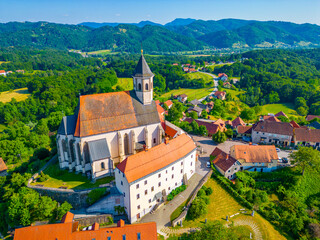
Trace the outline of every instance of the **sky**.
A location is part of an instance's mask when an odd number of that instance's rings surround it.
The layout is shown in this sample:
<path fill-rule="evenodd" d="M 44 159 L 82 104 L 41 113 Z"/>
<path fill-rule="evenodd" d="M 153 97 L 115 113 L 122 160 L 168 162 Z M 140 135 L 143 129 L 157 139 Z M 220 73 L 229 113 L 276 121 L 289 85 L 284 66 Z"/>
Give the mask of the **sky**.
<path fill-rule="evenodd" d="M 207 20 L 217 20 L 227 18 L 231 18 L 253 20 L 265 20 L 288 21 L 296 23 L 311 23 L 320 25 L 320 0 L 0 0 L 0 22 L 20 21 L 18 22 L 29 21 L 33 22 L 40 21 L 45 21 L 58 23 L 77 24 L 83 22 L 112 22 L 131 23 L 146 20 L 164 24 L 178 18 L 191 18 Z"/>

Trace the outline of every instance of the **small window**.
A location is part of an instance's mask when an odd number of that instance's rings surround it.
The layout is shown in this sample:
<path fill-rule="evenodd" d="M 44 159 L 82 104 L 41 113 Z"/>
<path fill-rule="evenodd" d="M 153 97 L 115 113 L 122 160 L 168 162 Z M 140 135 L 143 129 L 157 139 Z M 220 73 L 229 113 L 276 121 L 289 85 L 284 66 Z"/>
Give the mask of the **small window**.
<path fill-rule="evenodd" d="M 153 141 L 154 145 L 156 142 L 156 138 L 154 138 Z"/>
<path fill-rule="evenodd" d="M 183 165 L 183 162 L 181 162 L 181 165 Z"/>
<path fill-rule="evenodd" d="M 149 203 L 151 203 L 151 199 L 149 199 Z"/>
<path fill-rule="evenodd" d="M 137 194 L 137 199 L 141 198 L 140 197 L 140 194 Z"/>
<path fill-rule="evenodd" d="M 126 235 L 122 235 L 122 240 L 126 240 Z"/>
<path fill-rule="evenodd" d="M 124 198 L 125 196 L 125 191 L 123 194 Z"/>
<path fill-rule="evenodd" d="M 124 177 L 125 176 L 123 172 L 122 176 Z"/>
<path fill-rule="evenodd" d="M 174 167 L 172 167 L 172 170 L 174 170 Z"/>
<path fill-rule="evenodd" d="M 101 170 L 104 170 L 105 169 L 105 165 L 103 161 L 101 164 Z"/>
<path fill-rule="evenodd" d="M 172 174 L 172 180 L 174 178 L 174 174 Z"/>
<path fill-rule="evenodd" d="M 175 183 L 175 186 L 177 186 L 177 183 Z"/>
<path fill-rule="evenodd" d="M 151 192 L 155 191 L 154 190 L 154 186 L 151 187 Z"/>
<path fill-rule="evenodd" d="M 111 239 L 110 235 L 108 238 L 107 236 L 107 240 L 111 240 Z"/>
<path fill-rule="evenodd" d="M 161 172 L 159 175 L 158 173 L 158 178 L 162 177 L 161 176 Z"/>
<path fill-rule="evenodd" d="M 141 83 L 139 83 L 138 86 L 138 90 L 142 91 L 141 90 Z"/>
<path fill-rule="evenodd" d="M 169 192 L 171 188 L 169 186 L 168 188 Z"/>
<path fill-rule="evenodd" d="M 121 181 L 121 185 L 123 185 L 123 181 Z"/>
<path fill-rule="evenodd" d="M 191 165 L 192 167 L 192 163 L 191 161 Z"/>
<path fill-rule="evenodd" d="M 140 209 L 140 205 L 138 205 L 137 207 L 138 211 Z"/>
<path fill-rule="evenodd" d="M 169 170 L 166 170 L 166 175 L 168 171 Z"/>
<path fill-rule="evenodd" d="M 158 184 L 159 188 L 161 186 L 161 182 L 159 182 Z"/>
<path fill-rule="evenodd" d="M 180 172 L 183 173 L 183 172 L 182 168 Z"/>
<path fill-rule="evenodd" d="M 167 182 L 167 177 L 166 180 Z"/>
<path fill-rule="evenodd" d="M 147 185 L 147 180 L 145 180 L 144 183 L 144 185 Z"/>
<path fill-rule="evenodd" d="M 141 233 L 139 231 L 137 234 L 137 240 L 141 240 Z"/>
<path fill-rule="evenodd" d="M 193 155 L 191 155 L 191 158 L 193 158 Z"/>
<path fill-rule="evenodd" d="M 139 184 L 137 184 L 136 187 L 136 189 L 139 189 Z"/>
<path fill-rule="evenodd" d="M 145 85 L 145 90 L 149 90 L 149 86 L 147 82 Z"/>
<path fill-rule="evenodd" d="M 147 189 L 146 191 L 145 189 L 145 195 L 149 194 L 148 193 Z"/>

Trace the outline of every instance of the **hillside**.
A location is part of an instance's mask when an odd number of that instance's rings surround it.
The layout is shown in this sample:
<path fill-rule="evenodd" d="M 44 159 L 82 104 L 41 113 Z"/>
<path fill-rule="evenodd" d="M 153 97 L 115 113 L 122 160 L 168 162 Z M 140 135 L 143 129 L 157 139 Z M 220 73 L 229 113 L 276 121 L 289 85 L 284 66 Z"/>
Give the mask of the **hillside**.
<path fill-rule="evenodd" d="M 312 24 L 298 24 L 287 22 L 243 20 L 237 19 L 207 20 L 209 21 L 190 19 L 177 19 L 164 25 L 159 24 L 148 21 L 142 21 L 138 23 L 127 24 L 119 23 L 100 23 L 88 22 L 77 25 L 58 24 L 45 22 L 11 22 L 0 25 L 0 46 L 31 46 L 39 48 L 43 48 L 47 47 L 59 49 L 79 49 L 85 51 L 94 51 L 106 49 L 116 52 L 139 52 L 141 47 L 141 43 L 143 43 L 143 47 L 147 52 L 155 54 L 169 52 L 190 51 L 217 48 L 279 48 L 302 47 L 315 47 L 320 46 L 320 26 Z"/>

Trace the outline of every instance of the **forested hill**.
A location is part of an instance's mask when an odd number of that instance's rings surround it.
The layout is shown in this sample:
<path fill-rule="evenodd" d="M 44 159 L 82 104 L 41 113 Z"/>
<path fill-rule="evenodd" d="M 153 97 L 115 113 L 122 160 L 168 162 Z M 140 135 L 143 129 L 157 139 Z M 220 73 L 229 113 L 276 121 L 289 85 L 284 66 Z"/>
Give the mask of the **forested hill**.
<path fill-rule="evenodd" d="M 296 24 L 288 22 L 283 22 L 269 21 L 265 22 L 249 20 L 229 19 L 224 19 L 216 21 L 211 20 L 207 21 L 190 19 L 176 19 L 170 23 L 162 25 L 147 21 L 134 24 L 108 23 L 81 23 L 84 25 L 71 25 L 42 22 L 30 23 L 32 22 L 13 22 L 0 24 L 0 46 L 33 46 L 39 48 L 48 47 L 60 49 L 79 49 L 85 51 L 92 51 L 104 49 L 109 49 L 116 52 L 139 52 L 142 43 L 145 50 L 149 53 L 158 53 L 201 50 L 205 48 L 270 48 L 274 47 L 278 48 L 291 47 L 316 47 L 320 46 L 320 26 L 312 24 Z"/>
<path fill-rule="evenodd" d="M 22 23 L 14 22 L 4 24 L 0 24 L 0 46 L 4 47 L 9 46 L 31 46 L 39 48 L 50 47 L 60 49 L 80 49 L 86 51 L 91 51 L 105 49 L 111 49 L 115 51 L 135 52 L 139 52 L 141 48 L 141 44 L 143 41 L 143 48 L 149 52 L 158 52 L 195 50 L 202 49 L 206 44 L 194 39 L 178 34 L 163 27 L 147 25 L 141 28 L 137 26 L 125 24 L 121 24 L 116 26 L 106 26 L 95 29 L 84 26 L 76 25 L 69 25 L 41 22 L 32 23 L 28 22 Z"/>

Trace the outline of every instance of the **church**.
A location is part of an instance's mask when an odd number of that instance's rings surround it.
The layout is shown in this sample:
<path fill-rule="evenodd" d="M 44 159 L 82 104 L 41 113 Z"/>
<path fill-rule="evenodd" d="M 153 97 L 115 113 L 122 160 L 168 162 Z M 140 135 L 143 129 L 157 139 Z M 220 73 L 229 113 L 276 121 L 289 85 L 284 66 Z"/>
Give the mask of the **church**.
<path fill-rule="evenodd" d="M 130 91 L 114 92 L 80 96 L 79 102 L 74 115 L 63 117 L 57 133 L 57 144 L 59 164 L 60 168 L 83 174 L 94 180 L 107 176 L 114 175 L 114 167 L 129 156 L 156 146 L 162 143 L 163 130 L 158 113 L 156 104 L 153 100 L 153 79 L 154 75 L 151 71 L 142 53 L 133 76 L 134 89 Z"/>

